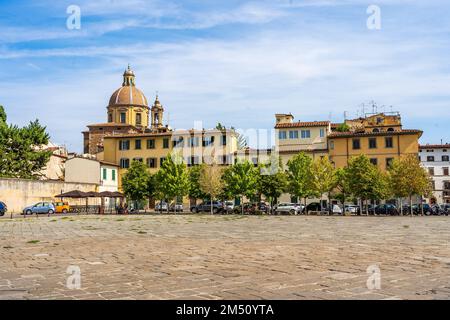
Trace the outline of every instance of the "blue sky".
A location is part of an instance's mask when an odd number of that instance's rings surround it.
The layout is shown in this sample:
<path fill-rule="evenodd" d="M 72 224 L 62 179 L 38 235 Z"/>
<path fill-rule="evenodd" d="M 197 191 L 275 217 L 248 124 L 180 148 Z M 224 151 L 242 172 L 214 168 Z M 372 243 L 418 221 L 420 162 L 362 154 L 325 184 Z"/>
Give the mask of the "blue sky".
<path fill-rule="evenodd" d="M 8 1 L 0 0 L 0 104 L 5 106 L 10 122 L 22 125 L 36 118 L 47 126 L 54 142 L 67 145 L 71 151 L 81 152 L 82 134 L 88 123 L 106 122 L 106 106 L 110 96 L 121 84 L 123 71 L 129 62 L 136 73 L 136 84 L 152 102 L 157 90 L 173 128 L 192 128 L 195 121 L 202 120 L 205 128 L 212 127 L 218 122 L 244 129 L 272 129 L 276 112 L 292 112 L 298 121 L 323 120 L 342 121 L 345 110 L 349 117 L 355 117 L 362 104 L 374 100 L 380 106 L 378 111 L 401 111 L 404 127 L 425 130 L 420 143 L 450 142 L 450 3 L 445 0 L 411 1 L 405 0 L 344 0 L 192 1 L 101 0 L 97 1 Z M 367 7 L 373 3 L 381 8 L 381 30 L 370 30 L 366 27 Z M 81 8 L 81 30 L 66 29 L 67 7 L 73 3 Z"/>

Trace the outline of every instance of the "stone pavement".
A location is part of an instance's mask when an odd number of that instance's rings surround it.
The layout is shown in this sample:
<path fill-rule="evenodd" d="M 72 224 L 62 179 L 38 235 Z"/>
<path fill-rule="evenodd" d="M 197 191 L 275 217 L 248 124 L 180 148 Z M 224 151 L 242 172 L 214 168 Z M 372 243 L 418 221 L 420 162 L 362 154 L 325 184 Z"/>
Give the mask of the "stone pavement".
<path fill-rule="evenodd" d="M 308 216 L 243 216 L 171 215 L 167 216 L 113 216 L 35 217 L 23 219 L 0 219 L 0 299 L 450 299 L 450 217 L 330 217 Z M 69 266 L 79 267 L 81 274 L 81 289 L 71 289 L 66 286 Z M 380 268 L 381 289 L 367 289 L 368 267 L 375 269 Z M 377 279 L 377 273 L 371 279 Z"/>

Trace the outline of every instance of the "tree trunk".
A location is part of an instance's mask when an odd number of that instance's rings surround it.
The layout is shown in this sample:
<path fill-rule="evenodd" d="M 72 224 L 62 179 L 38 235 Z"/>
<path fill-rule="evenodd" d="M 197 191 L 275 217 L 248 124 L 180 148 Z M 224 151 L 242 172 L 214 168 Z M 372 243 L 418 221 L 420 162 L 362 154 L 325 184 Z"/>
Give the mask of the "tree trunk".
<path fill-rule="evenodd" d="M 240 197 L 241 201 L 241 215 L 245 214 L 244 213 L 244 209 L 243 196 Z"/>
<path fill-rule="evenodd" d="M 360 207 L 360 215 L 363 215 L 363 199 L 361 198 L 359 199 Z"/>
<path fill-rule="evenodd" d="M 368 204 L 368 200 L 365 200 L 366 209 L 365 207 L 366 215 L 368 216 L 369 215 Z"/>
<path fill-rule="evenodd" d="M 423 200 L 422 196 L 420 196 L 421 208 L 421 215 L 423 216 L 424 215 Z"/>
<path fill-rule="evenodd" d="M 403 211 L 402 198 L 399 199 L 400 203 L 400 215 L 403 216 Z"/>
<path fill-rule="evenodd" d="M 211 208 L 210 209 L 211 215 L 213 215 L 213 199 L 211 195 L 210 204 Z"/>
<path fill-rule="evenodd" d="M 308 216 L 307 203 L 307 199 L 308 198 L 304 197 L 304 204 L 305 208 L 304 208 L 306 216 L 307 214 Z"/>
<path fill-rule="evenodd" d="M 412 200 L 412 195 L 410 195 L 409 198 L 410 202 L 409 200 L 410 204 L 410 214 L 412 218 L 413 215 Z"/>

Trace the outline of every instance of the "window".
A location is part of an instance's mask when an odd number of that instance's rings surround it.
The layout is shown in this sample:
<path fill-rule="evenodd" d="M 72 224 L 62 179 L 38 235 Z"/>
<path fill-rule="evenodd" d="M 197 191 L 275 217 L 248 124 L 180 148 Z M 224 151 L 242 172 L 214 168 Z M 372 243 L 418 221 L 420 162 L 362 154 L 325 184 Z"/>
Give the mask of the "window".
<path fill-rule="evenodd" d="M 428 168 L 428 171 L 430 176 L 434 176 L 435 172 L 433 167 L 429 167 L 431 168 Z"/>
<path fill-rule="evenodd" d="M 226 146 L 227 144 L 227 137 L 226 135 L 222 135 L 221 140 L 221 144 L 222 146 Z"/>
<path fill-rule="evenodd" d="M 310 130 L 301 130 L 301 138 L 304 139 L 310 138 Z"/>
<path fill-rule="evenodd" d="M 386 137 L 385 140 L 385 147 L 388 148 L 393 148 L 393 138 L 391 137 Z"/>
<path fill-rule="evenodd" d="M 333 150 L 334 148 L 334 141 L 330 141 L 330 149 Z"/>
<path fill-rule="evenodd" d="M 111 171 L 112 175 L 112 181 L 115 181 L 116 179 L 116 170 L 114 169 Z"/>
<path fill-rule="evenodd" d="M 183 137 L 176 137 L 175 140 L 171 141 L 173 142 L 173 147 L 176 148 L 180 147 L 184 147 L 184 141 Z"/>
<path fill-rule="evenodd" d="M 443 174 L 444 176 L 448 176 L 449 174 L 449 168 L 448 167 L 444 167 L 443 170 Z"/>
<path fill-rule="evenodd" d="M 377 148 L 376 138 L 369 138 L 369 149 L 373 149 Z"/>
<path fill-rule="evenodd" d="M 142 124 L 142 117 L 141 113 L 136 113 L 136 125 L 138 125 L 138 126 Z"/>
<path fill-rule="evenodd" d="M 371 164 L 376 165 L 378 164 L 378 159 L 376 158 L 371 158 L 370 161 Z"/>
<path fill-rule="evenodd" d="M 126 123 L 126 113 L 120 113 L 120 123 Z"/>
<path fill-rule="evenodd" d="M 102 179 L 105 180 L 107 180 L 107 170 L 108 169 L 104 168 L 103 168 L 102 172 L 103 170 L 103 175 Z"/>
<path fill-rule="evenodd" d="M 135 157 L 134 159 L 133 157 L 133 161 L 143 162 L 143 158 L 139 157 Z"/>
<path fill-rule="evenodd" d="M 360 143 L 360 139 L 353 139 L 352 143 L 353 145 L 353 149 L 356 150 L 360 149 L 361 148 Z"/>
<path fill-rule="evenodd" d="M 130 141 L 128 140 L 120 140 L 119 143 L 119 150 L 129 150 L 130 148 Z"/>
<path fill-rule="evenodd" d="M 298 139 L 298 131 L 296 130 L 294 131 L 289 131 L 289 139 Z"/>
<path fill-rule="evenodd" d="M 108 122 L 113 122 L 113 116 L 110 112 L 108 115 Z"/>
<path fill-rule="evenodd" d="M 252 162 L 255 167 L 258 166 L 258 158 L 256 157 L 252 157 Z"/>
<path fill-rule="evenodd" d="M 157 164 L 157 159 L 155 158 L 147 158 L 147 167 L 152 168 L 156 168 Z"/>
<path fill-rule="evenodd" d="M 197 156 L 192 156 L 187 158 L 187 165 L 188 167 L 192 166 L 200 164 L 199 163 L 199 157 Z"/>
<path fill-rule="evenodd" d="M 427 156 L 427 161 L 430 162 L 434 162 L 435 160 L 434 156 Z"/>
<path fill-rule="evenodd" d="M 221 155 L 223 156 L 219 156 L 219 163 L 224 164 L 224 165 L 229 163 L 228 160 L 228 156 L 226 155 Z"/>
<path fill-rule="evenodd" d="M 199 146 L 199 137 L 191 137 L 189 138 L 188 139 L 188 146 L 191 147 L 195 147 Z"/>
<path fill-rule="evenodd" d="M 388 127 L 387 132 L 394 132 L 394 128 L 389 128 Z"/>
<path fill-rule="evenodd" d="M 387 169 L 390 168 L 394 159 L 392 158 L 386 158 L 386 167 Z"/>
<path fill-rule="evenodd" d="M 447 155 L 443 155 L 442 158 L 443 163 L 444 162 L 448 162 L 449 160 L 449 156 Z"/>
<path fill-rule="evenodd" d="M 165 157 L 161 157 L 160 160 L 160 165 L 161 167 L 166 159 Z"/>
<path fill-rule="evenodd" d="M 147 149 L 155 149 L 155 140 L 153 139 L 148 139 L 147 142 Z"/>
<path fill-rule="evenodd" d="M 163 141 L 163 147 L 164 149 L 168 149 L 169 147 L 169 140 L 168 138 L 164 138 Z"/>
<path fill-rule="evenodd" d="M 279 139 L 282 140 L 287 139 L 287 135 L 286 131 L 279 131 Z"/>
<path fill-rule="evenodd" d="M 135 142 L 135 148 L 136 150 L 140 150 L 141 148 L 141 141 L 140 139 L 136 139 Z"/>
<path fill-rule="evenodd" d="M 431 149 L 427 149 L 426 153 L 427 152 L 433 152 L 435 151 Z"/>
<path fill-rule="evenodd" d="M 377 128 L 374 128 L 373 131 L 373 133 L 378 133 L 381 131 Z"/>
<path fill-rule="evenodd" d="M 434 192 L 436 190 L 436 186 L 435 181 L 431 181 L 432 189 Z"/>
<path fill-rule="evenodd" d="M 322 139 L 325 135 L 325 129 L 321 128 L 323 129 L 320 129 L 320 136 Z"/>
<path fill-rule="evenodd" d="M 203 138 L 203 145 L 204 147 L 209 146 L 214 144 L 214 136 L 206 136 L 204 137 Z"/>
<path fill-rule="evenodd" d="M 129 168 L 129 159 L 127 158 L 123 158 L 121 159 L 120 160 L 120 167 L 123 168 Z"/>

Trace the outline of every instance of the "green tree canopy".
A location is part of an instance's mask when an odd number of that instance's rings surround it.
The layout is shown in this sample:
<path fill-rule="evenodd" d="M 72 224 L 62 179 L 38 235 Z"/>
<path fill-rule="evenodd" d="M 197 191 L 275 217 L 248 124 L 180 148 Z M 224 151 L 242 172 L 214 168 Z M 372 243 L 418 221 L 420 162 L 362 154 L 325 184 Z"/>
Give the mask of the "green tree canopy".
<path fill-rule="evenodd" d="M 288 161 L 287 165 L 288 169 L 287 168 L 288 189 L 289 193 L 299 198 L 304 198 L 305 203 L 306 205 L 306 198 L 313 195 L 314 193 L 311 182 L 312 180 L 312 159 L 307 155 L 303 152 L 301 152 L 295 156 Z"/>
<path fill-rule="evenodd" d="M 131 166 L 123 176 L 122 181 L 122 185 L 123 191 L 126 197 L 131 200 L 135 201 L 139 201 L 148 198 L 154 192 L 154 188 L 151 182 L 151 176 L 147 169 L 146 165 L 142 162 L 138 161 L 132 161 Z"/>
<path fill-rule="evenodd" d="M 224 185 L 222 178 L 223 173 L 223 169 L 215 164 L 210 165 L 203 165 L 201 168 L 200 175 L 199 184 L 201 191 L 209 196 L 211 204 L 211 215 L 213 212 L 213 200 L 215 199 L 222 193 Z"/>
<path fill-rule="evenodd" d="M 330 195 L 331 191 L 335 188 L 337 183 L 336 178 L 336 172 L 333 165 L 327 157 L 324 157 L 317 159 L 312 163 L 311 170 L 312 175 L 311 182 L 311 187 L 314 194 L 319 195 L 321 199 L 325 192 L 328 196 L 328 200 L 330 203 Z M 322 200 L 321 202 L 321 208 L 322 206 Z"/>
<path fill-rule="evenodd" d="M 257 168 L 255 168 L 253 164 L 246 160 L 247 161 L 240 161 L 233 165 L 229 167 L 224 171 L 223 178 L 228 195 L 229 194 L 234 197 L 240 197 L 242 201 L 243 196 L 250 198 L 255 195 L 257 190 L 258 172 Z"/>
<path fill-rule="evenodd" d="M 272 209 L 275 200 L 280 197 L 282 193 L 286 191 L 288 184 L 286 173 L 283 171 L 281 161 L 278 157 L 271 157 L 271 159 L 266 163 L 260 165 L 260 172 L 258 181 L 258 185 L 259 193 L 263 195 L 269 199 Z"/>
<path fill-rule="evenodd" d="M 202 191 L 200 185 L 200 176 L 202 169 L 205 165 L 203 162 L 203 164 L 190 167 L 188 170 L 189 174 L 189 197 L 196 199 L 205 199 L 208 195 L 203 192 Z"/>
<path fill-rule="evenodd" d="M 0 165 L 0 177 L 31 179 L 37 179 L 42 176 L 41 172 L 46 166 L 51 156 L 52 152 L 44 149 L 43 146 L 47 145 L 49 141 L 49 136 L 46 132 L 46 127 L 40 125 L 38 120 L 31 122 L 26 126 L 21 128 L 15 125 L 8 125 L 6 122 L 6 114 L 2 106 L 0 106 L 0 152 L 1 156 Z"/>
<path fill-rule="evenodd" d="M 174 153 L 172 154 L 168 154 L 162 164 L 160 170 L 156 174 L 156 178 L 158 182 L 157 188 L 159 193 L 168 199 L 173 199 L 187 195 L 189 192 L 189 174 L 185 163 L 180 155 Z"/>

